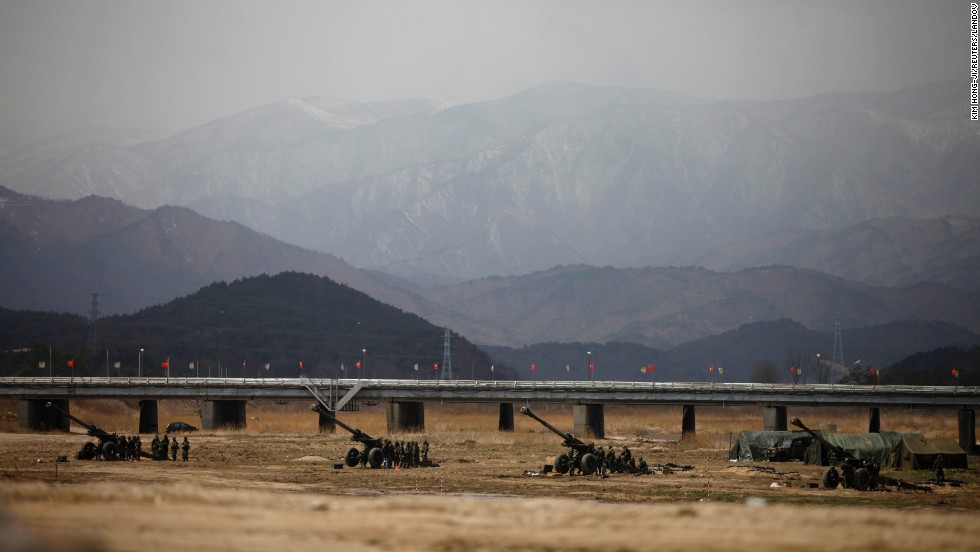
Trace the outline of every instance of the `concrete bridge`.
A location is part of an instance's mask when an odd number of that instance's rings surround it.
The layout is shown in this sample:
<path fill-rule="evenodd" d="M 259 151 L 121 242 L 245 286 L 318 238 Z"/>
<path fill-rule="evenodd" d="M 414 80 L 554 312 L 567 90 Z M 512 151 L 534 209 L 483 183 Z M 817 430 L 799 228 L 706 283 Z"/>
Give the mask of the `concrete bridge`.
<path fill-rule="evenodd" d="M 249 400 L 320 401 L 330 410 L 340 410 L 352 400 L 370 400 L 386 402 L 389 433 L 424 429 L 424 402 L 496 403 L 500 405 L 499 429 L 506 431 L 513 430 L 513 403 L 560 403 L 573 405 L 574 434 L 604 438 L 603 406 L 609 404 L 651 405 L 682 405 L 681 433 L 696 432 L 696 407 L 704 405 L 752 405 L 761 407 L 765 429 L 787 430 L 787 406 L 827 406 L 868 407 L 870 433 L 880 430 L 880 407 L 948 409 L 959 416 L 959 443 L 968 452 L 975 453 L 975 411 L 980 404 L 980 387 L 916 386 L 866 386 L 823 384 L 784 384 L 579 381 L 452 381 L 389 379 L 223 378 L 0 378 L 0 397 L 18 399 L 18 414 L 23 423 L 33 428 L 68 428 L 68 420 L 43 405 L 51 400 L 67 411 L 69 400 L 102 399 L 132 399 L 140 401 L 140 433 L 157 433 L 157 400 L 188 399 L 202 401 L 201 414 L 203 428 L 246 425 L 246 405 Z M 334 424 L 330 418 L 320 414 L 320 431 L 334 431 Z"/>

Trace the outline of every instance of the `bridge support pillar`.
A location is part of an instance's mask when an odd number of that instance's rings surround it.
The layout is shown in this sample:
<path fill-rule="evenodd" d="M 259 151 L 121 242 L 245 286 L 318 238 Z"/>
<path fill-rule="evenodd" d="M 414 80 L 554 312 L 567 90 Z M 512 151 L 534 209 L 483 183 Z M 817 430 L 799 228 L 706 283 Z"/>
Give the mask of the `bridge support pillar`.
<path fill-rule="evenodd" d="M 576 437 L 583 438 L 604 438 L 604 406 L 601 404 L 577 404 L 573 406 L 573 432 Z"/>
<path fill-rule="evenodd" d="M 397 402 L 393 401 L 388 403 L 387 408 L 387 429 L 389 434 L 401 432 L 424 432 L 425 427 L 424 420 L 424 403 L 415 401 L 409 402 Z"/>
<path fill-rule="evenodd" d="M 33 430 L 44 431 L 58 430 L 69 433 L 70 427 L 70 419 L 55 410 L 45 407 L 48 401 L 66 412 L 70 412 L 68 399 L 25 399 L 18 401 L 16 406 L 18 419 L 22 425 Z"/>
<path fill-rule="evenodd" d="M 138 431 L 140 434 L 159 433 L 158 422 L 158 404 L 156 400 L 139 400 L 139 426 Z"/>
<path fill-rule="evenodd" d="M 769 431 L 787 431 L 787 406 L 763 406 L 763 414 L 764 430 Z"/>
<path fill-rule="evenodd" d="M 696 434 L 696 414 L 694 405 L 682 405 L 682 438 L 688 435 L 692 436 Z"/>
<path fill-rule="evenodd" d="M 880 421 L 880 409 L 876 407 L 871 407 L 869 413 L 869 433 L 880 433 L 881 424 Z"/>
<path fill-rule="evenodd" d="M 976 445 L 975 416 L 975 410 L 964 408 L 959 411 L 959 443 L 961 448 L 968 454 L 975 455 L 979 452 Z"/>
<path fill-rule="evenodd" d="M 498 430 L 512 432 L 514 431 L 514 414 L 513 403 L 500 403 L 499 408 L 499 419 Z"/>
<path fill-rule="evenodd" d="M 201 422 L 204 430 L 209 430 L 221 428 L 246 428 L 246 400 L 208 400 L 202 402 L 201 411 Z"/>
<path fill-rule="evenodd" d="M 336 422 L 334 417 L 324 414 L 318 411 L 318 433 L 331 433 L 331 434 L 336 432 Z"/>

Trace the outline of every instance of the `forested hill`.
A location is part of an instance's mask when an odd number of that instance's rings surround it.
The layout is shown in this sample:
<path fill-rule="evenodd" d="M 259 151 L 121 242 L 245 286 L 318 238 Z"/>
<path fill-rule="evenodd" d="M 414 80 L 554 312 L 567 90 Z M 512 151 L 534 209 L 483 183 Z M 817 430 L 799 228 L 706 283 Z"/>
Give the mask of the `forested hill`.
<path fill-rule="evenodd" d="M 210 285 L 188 296 L 132 314 L 99 319 L 95 325 L 96 343 L 93 351 L 90 322 L 76 315 L 0 310 L 0 348 L 4 349 L 3 375 L 41 375 L 38 362 L 50 362 L 54 375 L 68 375 L 67 359 L 75 358 L 74 375 L 136 374 L 139 369 L 141 348 L 143 375 L 164 376 L 162 364 L 169 360 L 171 377 L 195 376 L 190 366 L 194 362 L 199 376 L 218 375 L 219 371 L 233 377 L 295 377 L 301 374 L 312 377 L 437 378 L 436 362 L 443 371 L 444 329 L 329 279 L 302 273 L 289 272 L 271 276 L 266 275 Z M 457 377 L 511 377 L 499 366 L 491 373 L 491 358 L 458 335 L 452 334 L 452 361 Z M 56 351 L 49 360 L 49 345 Z"/>

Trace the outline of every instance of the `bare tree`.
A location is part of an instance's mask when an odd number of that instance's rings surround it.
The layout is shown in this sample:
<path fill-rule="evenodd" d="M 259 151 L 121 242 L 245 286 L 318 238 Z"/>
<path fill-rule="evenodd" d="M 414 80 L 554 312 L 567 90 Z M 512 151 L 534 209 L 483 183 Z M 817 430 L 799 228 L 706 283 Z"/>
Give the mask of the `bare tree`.
<path fill-rule="evenodd" d="M 772 361 L 760 361 L 755 367 L 750 380 L 754 383 L 780 383 L 785 381 L 777 367 Z"/>

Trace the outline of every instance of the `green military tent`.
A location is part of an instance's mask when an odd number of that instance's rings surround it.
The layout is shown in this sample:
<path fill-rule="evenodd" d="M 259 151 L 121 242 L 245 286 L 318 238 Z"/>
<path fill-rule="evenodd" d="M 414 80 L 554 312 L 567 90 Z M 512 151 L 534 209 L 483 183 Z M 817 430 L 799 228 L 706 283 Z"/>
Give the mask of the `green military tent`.
<path fill-rule="evenodd" d="M 896 452 L 902 440 L 902 434 L 894 431 L 882 431 L 878 433 L 854 434 L 823 434 L 824 438 L 831 444 L 843 449 L 854 457 L 872 459 L 879 463 L 883 467 L 893 467 L 897 456 Z M 806 453 L 805 462 L 809 464 L 822 465 L 830 465 L 831 450 L 824 446 L 819 440 L 815 440 Z"/>
<path fill-rule="evenodd" d="M 964 469 L 968 468 L 967 454 L 961 448 L 955 439 L 947 438 L 933 438 L 927 439 L 920 434 L 911 434 L 904 434 L 897 453 L 898 467 L 905 470 L 919 470 L 932 469 L 937 455 L 942 454 L 946 468 L 955 468 Z"/>
<path fill-rule="evenodd" d="M 731 446 L 727 460 L 734 461 L 767 461 L 766 451 L 770 448 L 781 445 L 787 439 L 807 435 L 801 431 L 774 431 L 744 430 L 739 433 L 738 437 Z"/>

